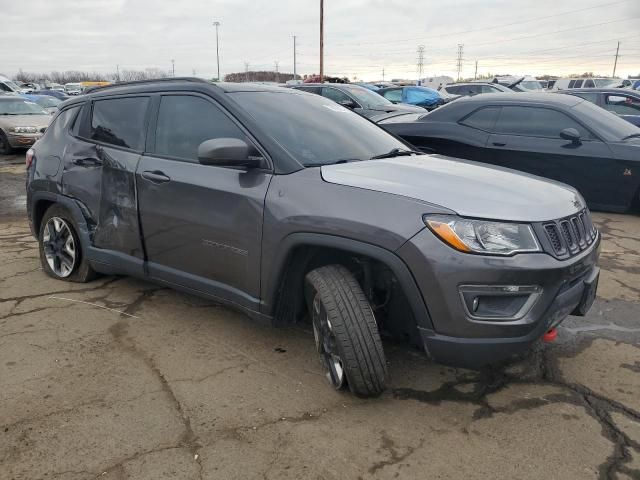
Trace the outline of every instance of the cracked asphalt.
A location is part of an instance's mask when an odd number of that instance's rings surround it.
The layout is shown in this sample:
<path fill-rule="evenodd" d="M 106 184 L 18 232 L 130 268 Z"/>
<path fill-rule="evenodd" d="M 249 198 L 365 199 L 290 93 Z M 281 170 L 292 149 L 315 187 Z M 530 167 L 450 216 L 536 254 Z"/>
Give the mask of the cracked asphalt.
<path fill-rule="evenodd" d="M 49 279 L 40 269 L 35 241 L 30 234 L 24 211 L 24 168 L 22 155 L 0 157 L 0 479 L 332 479 L 451 478 L 482 479 L 640 479 L 640 216 L 594 214 L 603 236 L 599 297 L 587 318 L 570 317 L 559 330 L 558 342 L 537 346 L 527 357 L 503 367 L 476 372 L 446 368 L 429 362 L 421 353 L 385 341 L 391 384 L 381 399 L 363 400 L 330 389 L 315 354 L 311 330 L 305 327 L 273 329 L 254 323 L 241 314 L 203 300 L 128 277 L 103 277 L 88 284 L 70 284 Z"/>

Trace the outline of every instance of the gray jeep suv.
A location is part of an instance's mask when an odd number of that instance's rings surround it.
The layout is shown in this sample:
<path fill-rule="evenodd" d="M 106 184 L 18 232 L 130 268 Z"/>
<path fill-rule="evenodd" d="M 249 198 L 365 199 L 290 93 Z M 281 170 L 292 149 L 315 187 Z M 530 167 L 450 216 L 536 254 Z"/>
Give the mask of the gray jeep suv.
<path fill-rule="evenodd" d="M 228 304 L 259 320 L 282 326 L 310 318 L 318 351 L 332 384 L 361 396 L 375 396 L 385 388 L 386 366 L 380 331 L 420 346 L 437 362 L 474 368 L 498 362 L 524 350 L 569 315 L 584 315 L 593 302 L 597 286 L 600 237 L 581 196 L 572 187 L 508 170 L 436 155 L 423 155 L 361 116 L 325 98 L 290 89 L 238 84 L 213 84 L 192 78 L 110 85 L 65 102 L 44 135 L 27 154 L 28 211 L 33 232 L 39 241 L 42 266 L 47 274 L 60 280 L 86 282 L 99 273 L 133 275 Z"/>

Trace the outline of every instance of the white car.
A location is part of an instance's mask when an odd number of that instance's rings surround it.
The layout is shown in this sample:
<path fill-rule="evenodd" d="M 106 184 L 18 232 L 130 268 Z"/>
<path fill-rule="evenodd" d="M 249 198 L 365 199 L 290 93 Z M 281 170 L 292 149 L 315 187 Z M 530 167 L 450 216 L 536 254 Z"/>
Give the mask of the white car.
<path fill-rule="evenodd" d="M 578 88 L 601 88 L 612 87 L 614 83 L 620 83 L 620 79 L 606 78 L 561 78 L 556 80 L 553 86 L 550 90 L 554 91 Z"/>

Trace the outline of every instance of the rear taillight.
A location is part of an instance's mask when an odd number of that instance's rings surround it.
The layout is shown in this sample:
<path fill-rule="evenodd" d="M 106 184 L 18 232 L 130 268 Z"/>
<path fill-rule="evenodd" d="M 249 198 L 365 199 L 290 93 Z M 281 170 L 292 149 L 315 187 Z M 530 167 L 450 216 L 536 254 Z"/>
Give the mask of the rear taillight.
<path fill-rule="evenodd" d="M 26 153 L 26 159 L 25 157 L 26 165 L 26 169 L 29 169 L 33 161 L 35 154 L 34 150 L 33 149 L 29 149 Z"/>

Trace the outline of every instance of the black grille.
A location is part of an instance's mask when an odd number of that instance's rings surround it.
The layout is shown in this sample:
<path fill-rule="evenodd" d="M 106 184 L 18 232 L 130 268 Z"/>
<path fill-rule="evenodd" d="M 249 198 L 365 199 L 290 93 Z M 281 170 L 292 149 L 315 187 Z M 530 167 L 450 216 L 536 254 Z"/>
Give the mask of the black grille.
<path fill-rule="evenodd" d="M 575 215 L 550 222 L 543 223 L 543 230 L 552 252 L 559 257 L 573 256 L 586 248 L 593 243 L 597 236 L 597 232 L 593 225 L 589 210 L 585 209 Z"/>

